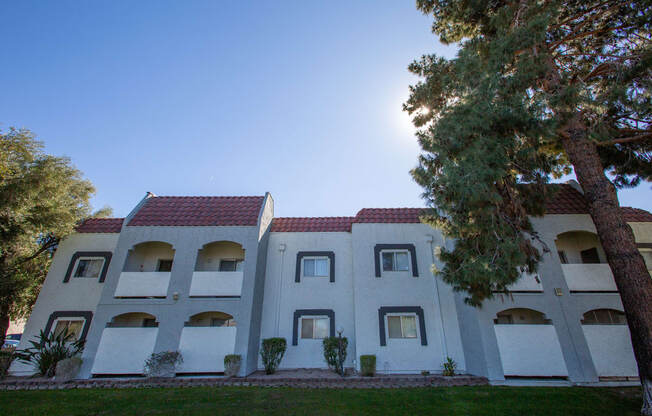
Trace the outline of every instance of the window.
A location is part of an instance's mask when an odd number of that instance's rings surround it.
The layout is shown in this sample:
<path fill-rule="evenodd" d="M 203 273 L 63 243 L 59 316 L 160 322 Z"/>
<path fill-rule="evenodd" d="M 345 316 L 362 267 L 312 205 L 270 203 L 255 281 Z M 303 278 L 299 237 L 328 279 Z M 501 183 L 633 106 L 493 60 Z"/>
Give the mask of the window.
<path fill-rule="evenodd" d="M 236 326 L 236 322 L 232 319 L 211 318 L 211 322 L 210 326 L 213 327 L 229 327 Z"/>
<path fill-rule="evenodd" d="M 74 277 L 81 277 L 96 278 L 100 275 L 102 268 L 104 264 L 104 258 L 92 259 L 86 258 L 88 259 L 80 259 L 77 264 L 77 267 L 74 274 Z"/>
<path fill-rule="evenodd" d="M 242 266 L 243 260 L 229 259 L 221 259 L 219 267 L 219 271 L 227 272 L 240 271 L 242 270 Z"/>
<path fill-rule="evenodd" d="M 561 264 L 568 264 L 568 260 L 565 252 L 563 251 L 558 251 L 558 254 L 560 261 Z"/>
<path fill-rule="evenodd" d="M 142 327 L 157 327 L 156 319 L 154 318 L 144 318 L 143 321 Z"/>
<path fill-rule="evenodd" d="M 85 320 L 58 320 L 55 326 L 54 332 L 55 336 L 62 334 L 73 334 L 75 340 L 79 339 Z"/>
<path fill-rule="evenodd" d="M 583 264 L 595 264 L 600 263 L 600 260 L 597 248 L 594 247 L 589 249 L 581 251 L 581 259 Z"/>
<path fill-rule="evenodd" d="M 619 311 L 610 309 L 597 309 L 586 312 L 583 316 L 582 324 L 587 325 L 625 325 L 626 321 L 625 314 Z"/>
<path fill-rule="evenodd" d="M 301 318 L 301 339 L 322 339 L 328 337 L 329 331 L 329 318 Z"/>
<path fill-rule="evenodd" d="M 397 316 L 396 315 L 387 317 L 389 338 L 417 338 L 416 320 L 416 316 L 412 315 L 401 315 Z"/>
<path fill-rule="evenodd" d="M 386 251 L 382 253 L 382 259 L 383 271 L 409 271 L 409 259 L 407 251 Z"/>
<path fill-rule="evenodd" d="M 173 261 L 174 260 L 160 259 L 158 261 L 157 271 L 160 272 L 171 272 Z"/>
<path fill-rule="evenodd" d="M 323 258 L 316 257 L 312 258 L 303 258 L 303 275 L 310 277 L 329 277 L 329 265 L 328 258 Z"/>

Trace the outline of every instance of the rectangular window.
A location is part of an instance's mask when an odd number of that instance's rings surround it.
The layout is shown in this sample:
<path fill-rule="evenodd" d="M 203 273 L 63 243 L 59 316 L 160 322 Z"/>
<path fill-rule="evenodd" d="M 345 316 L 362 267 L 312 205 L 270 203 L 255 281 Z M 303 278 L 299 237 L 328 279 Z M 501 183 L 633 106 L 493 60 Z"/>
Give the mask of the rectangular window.
<path fill-rule="evenodd" d="M 382 257 L 383 271 L 409 271 L 409 257 L 407 251 L 382 251 Z"/>
<path fill-rule="evenodd" d="M 74 277 L 81 277 L 96 278 L 100 275 L 102 267 L 104 264 L 104 258 L 99 258 L 97 259 L 80 259 L 77 264 L 77 267 L 74 274 Z"/>
<path fill-rule="evenodd" d="M 580 252 L 581 258 L 583 264 L 596 264 L 600 263 L 600 260 L 597 248 L 593 247 L 593 248 L 588 249 Z"/>
<path fill-rule="evenodd" d="M 158 261 L 157 271 L 160 272 L 171 272 L 172 265 L 174 260 L 160 259 Z"/>
<path fill-rule="evenodd" d="M 561 264 L 568 264 L 568 260 L 565 252 L 563 251 L 558 251 L 558 254 L 560 261 Z"/>
<path fill-rule="evenodd" d="M 301 318 L 301 339 L 322 339 L 328 337 L 329 333 L 329 318 Z"/>
<path fill-rule="evenodd" d="M 416 319 L 415 315 L 402 315 L 398 316 L 388 316 L 387 319 L 388 326 L 389 338 L 417 338 Z"/>
<path fill-rule="evenodd" d="M 242 270 L 242 266 L 243 260 L 227 259 L 222 259 L 220 262 L 219 271 L 228 272 L 240 271 Z"/>
<path fill-rule="evenodd" d="M 144 318 L 143 321 L 142 327 L 156 327 L 156 319 L 152 318 Z"/>
<path fill-rule="evenodd" d="M 303 275 L 310 277 L 329 277 L 329 262 L 328 258 L 303 258 Z"/>
<path fill-rule="evenodd" d="M 54 332 L 55 336 L 62 334 L 72 334 L 75 340 L 79 339 L 83 325 L 85 321 L 83 320 L 58 320 L 55 327 Z"/>

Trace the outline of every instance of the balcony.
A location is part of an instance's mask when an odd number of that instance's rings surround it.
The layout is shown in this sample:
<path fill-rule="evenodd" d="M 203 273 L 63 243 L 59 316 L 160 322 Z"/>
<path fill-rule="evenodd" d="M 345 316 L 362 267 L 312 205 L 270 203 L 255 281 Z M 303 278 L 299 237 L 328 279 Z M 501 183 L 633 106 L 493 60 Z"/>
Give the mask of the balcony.
<path fill-rule="evenodd" d="M 514 284 L 509 286 L 508 288 L 510 292 L 543 292 L 543 288 L 538 275 L 533 274 L 529 274 L 523 273 L 518 281 Z"/>
<path fill-rule="evenodd" d="M 207 244 L 199 250 L 195 267 L 192 278 L 189 297 L 240 297 L 243 283 L 243 273 L 245 253 L 241 245 L 231 241 L 220 241 Z"/>
<path fill-rule="evenodd" d="M 571 292 L 618 292 L 613 275 L 608 264 L 599 264 L 561 264 L 562 268 L 568 287 Z"/>
<path fill-rule="evenodd" d="M 241 296 L 241 292 L 243 280 L 243 271 L 226 272 L 214 271 L 195 271 L 192 276 L 192 279 L 189 296 L 194 297 L 237 297 Z"/>
<path fill-rule="evenodd" d="M 122 272 L 114 295 L 116 297 L 126 298 L 131 297 L 159 297 L 166 298 L 167 292 L 170 280 L 171 272 Z"/>

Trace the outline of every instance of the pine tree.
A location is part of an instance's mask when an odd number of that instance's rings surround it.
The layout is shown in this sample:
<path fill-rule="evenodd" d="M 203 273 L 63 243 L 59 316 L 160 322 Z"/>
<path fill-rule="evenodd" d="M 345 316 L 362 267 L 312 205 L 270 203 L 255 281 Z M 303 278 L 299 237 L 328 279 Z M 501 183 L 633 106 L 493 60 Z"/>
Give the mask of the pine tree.
<path fill-rule="evenodd" d="M 455 248 L 440 255 L 446 266 L 439 274 L 457 290 L 469 293 L 465 301 L 475 306 L 517 280 L 522 272 L 534 272 L 546 246 L 539 241 L 528 216 L 543 214 L 544 201 L 551 196 L 551 188 L 547 182 L 573 170 L 584 191 L 592 217 L 624 305 L 644 392 L 643 414 L 652 415 L 652 281 L 634 240 L 634 236 L 621 213 L 615 188 L 637 185 L 652 178 L 652 103 L 650 93 L 652 54 L 652 3 L 645 1 L 498 1 L 486 2 L 417 0 L 417 9 L 434 17 L 433 31 L 444 43 L 460 42 L 458 57 L 450 61 L 434 55 L 424 56 L 408 68 L 424 79 L 411 88 L 411 95 L 404 107 L 413 116 L 422 153 L 412 176 L 425 189 L 424 196 L 438 210 L 426 219 L 457 241 Z"/>

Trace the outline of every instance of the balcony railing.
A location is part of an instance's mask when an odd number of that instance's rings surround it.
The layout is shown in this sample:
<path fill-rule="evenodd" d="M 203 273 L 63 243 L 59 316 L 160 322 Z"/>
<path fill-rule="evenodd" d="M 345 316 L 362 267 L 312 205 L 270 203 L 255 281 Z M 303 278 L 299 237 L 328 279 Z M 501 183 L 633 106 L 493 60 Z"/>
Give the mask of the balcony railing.
<path fill-rule="evenodd" d="M 196 271 L 193 273 L 189 296 L 194 297 L 237 297 L 241 296 L 242 285 L 243 281 L 243 272 L 239 271 L 230 272 L 210 271 Z"/>
<path fill-rule="evenodd" d="M 571 292 L 616 292 L 617 288 L 609 264 L 561 264 L 562 268 L 568 287 Z"/>
<path fill-rule="evenodd" d="M 170 279 L 171 272 L 122 272 L 114 295 L 116 297 L 166 297 Z"/>

